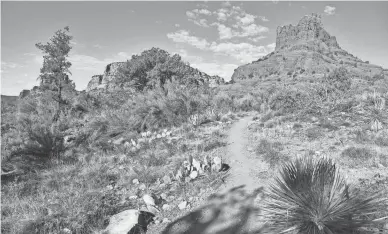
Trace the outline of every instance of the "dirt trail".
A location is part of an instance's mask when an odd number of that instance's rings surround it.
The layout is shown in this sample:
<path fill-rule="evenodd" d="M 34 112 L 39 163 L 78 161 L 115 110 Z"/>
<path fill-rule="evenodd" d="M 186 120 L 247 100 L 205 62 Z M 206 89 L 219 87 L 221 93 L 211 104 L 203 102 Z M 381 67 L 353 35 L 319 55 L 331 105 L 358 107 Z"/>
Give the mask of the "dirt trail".
<path fill-rule="evenodd" d="M 253 116 L 249 115 L 244 117 L 234 124 L 230 130 L 229 134 L 228 143 L 228 154 L 225 158 L 225 161 L 231 165 L 230 176 L 226 180 L 225 186 L 221 187 L 221 191 L 225 191 L 236 186 L 245 185 L 246 190 L 250 192 L 257 188 L 261 185 L 259 176 L 260 172 L 267 170 L 264 166 L 262 161 L 257 157 L 253 155 L 247 150 L 249 142 L 248 139 L 248 123 L 252 120 Z"/>

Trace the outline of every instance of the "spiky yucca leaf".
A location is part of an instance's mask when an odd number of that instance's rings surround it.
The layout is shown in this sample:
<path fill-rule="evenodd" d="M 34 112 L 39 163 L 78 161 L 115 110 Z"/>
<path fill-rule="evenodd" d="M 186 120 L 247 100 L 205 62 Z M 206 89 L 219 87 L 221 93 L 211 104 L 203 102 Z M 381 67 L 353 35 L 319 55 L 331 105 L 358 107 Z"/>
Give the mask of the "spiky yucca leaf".
<path fill-rule="evenodd" d="M 293 231 L 293 233 L 314 234 L 339 234 L 352 233 L 359 229 L 370 225 L 373 221 L 367 218 L 369 215 L 377 213 L 380 200 L 376 196 L 368 198 L 363 198 L 348 185 L 340 174 L 335 164 L 329 159 L 322 158 L 317 161 L 310 159 L 300 159 L 285 164 L 281 170 L 279 177 L 275 179 L 275 183 L 269 188 L 268 198 L 263 207 L 264 215 L 271 224 L 270 229 L 279 233 L 285 233 Z"/>

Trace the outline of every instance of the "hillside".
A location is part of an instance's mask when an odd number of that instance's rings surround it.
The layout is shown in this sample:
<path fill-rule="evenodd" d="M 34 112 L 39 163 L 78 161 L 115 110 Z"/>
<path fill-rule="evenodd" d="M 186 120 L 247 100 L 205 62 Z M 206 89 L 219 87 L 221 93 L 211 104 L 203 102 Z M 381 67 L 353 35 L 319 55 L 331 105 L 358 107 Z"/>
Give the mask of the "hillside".
<path fill-rule="evenodd" d="M 288 25 L 277 27 L 276 46 L 275 51 L 249 64 L 238 67 L 235 71 L 232 77 L 234 81 L 252 78 L 263 78 L 273 74 L 278 76 L 293 77 L 298 77 L 315 76 L 319 77 L 341 66 L 345 67 L 353 75 L 359 77 L 367 76 L 372 77 L 376 75 L 388 74 L 388 70 L 385 70 L 381 67 L 362 60 L 342 49 L 337 41 L 335 36 L 332 36 L 325 30 L 321 21 L 321 15 L 313 14 L 304 16 L 296 25 Z"/>
<path fill-rule="evenodd" d="M 139 55 L 134 55 L 131 59 L 126 62 L 116 62 L 107 65 L 103 74 L 101 75 L 96 75 L 91 78 L 86 89 L 87 92 L 97 89 L 108 89 L 113 90 L 117 88 L 124 88 L 129 89 L 142 90 L 146 87 L 155 86 L 156 83 L 164 84 L 168 80 L 177 79 L 183 84 L 192 83 L 196 83 L 200 84 L 209 83 L 210 86 L 216 86 L 225 83 L 222 77 L 216 76 L 210 76 L 194 68 L 182 61 L 180 55 L 174 55 L 172 56 L 167 52 L 161 49 L 153 48 L 152 49 L 144 51 Z"/>

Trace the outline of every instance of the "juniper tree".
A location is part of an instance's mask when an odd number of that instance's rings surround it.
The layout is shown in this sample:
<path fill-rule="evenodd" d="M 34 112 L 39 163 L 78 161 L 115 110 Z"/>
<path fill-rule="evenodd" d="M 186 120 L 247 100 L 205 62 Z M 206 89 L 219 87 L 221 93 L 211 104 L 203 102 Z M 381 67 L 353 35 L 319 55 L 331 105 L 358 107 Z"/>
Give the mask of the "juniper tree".
<path fill-rule="evenodd" d="M 57 104 L 57 109 L 53 118 L 53 122 L 57 121 L 62 110 L 62 107 L 65 102 L 63 98 L 63 93 L 64 89 L 69 88 L 73 88 L 74 90 L 74 85 L 69 78 L 69 73 L 71 76 L 70 68 L 72 64 L 68 60 L 68 55 L 71 49 L 70 42 L 72 36 L 68 35 L 69 31 L 69 27 L 68 26 L 61 30 L 57 30 L 54 35 L 47 44 L 37 43 L 36 47 L 42 51 L 44 55 L 43 58 L 43 65 L 40 70 L 40 74 L 38 78 L 41 82 L 41 86 L 48 88 L 56 94 L 53 97 Z"/>

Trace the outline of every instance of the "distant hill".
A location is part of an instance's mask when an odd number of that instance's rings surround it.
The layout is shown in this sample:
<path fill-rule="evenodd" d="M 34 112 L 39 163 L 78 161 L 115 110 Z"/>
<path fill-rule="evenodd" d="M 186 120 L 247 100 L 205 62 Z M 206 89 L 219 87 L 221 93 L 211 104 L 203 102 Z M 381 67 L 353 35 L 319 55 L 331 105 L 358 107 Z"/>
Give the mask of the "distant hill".
<path fill-rule="evenodd" d="M 331 36 L 324 28 L 321 21 L 321 15 L 313 14 L 304 16 L 297 25 L 290 25 L 282 26 L 277 28 L 276 46 L 275 51 L 249 64 L 244 65 L 237 68 L 232 76 L 232 80 L 236 81 L 256 77 L 266 77 L 272 75 L 277 75 L 293 77 L 300 76 L 319 76 L 327 73 L 333 70 L 337 67 L 344 66 L 349 72 L 358 77 L 363 76 L 388 75 L 388 70 L 376 65 L 369 64 L 369 61 L 364 61 L 349 53 L 341 48 L 338 43 L 335 36 Z"/>
<path fill-rule="evenodd" d="M 93 76 L 89 82 L 86 90 L 87 92 L 99 89 L 109 89 L 122 88 L 140 90 L 163 84 L 168 80 L 179 80 L 182 84 L 193 83 L 209 83 L 210 86 L 215 86 L 225 83 L 222 77 L 216 76 L 211 76 L 192 67 L 188 64 L 181 60 L 180 56 L 176 54 L 172 56 L 167 52 L 158 48 L 152 48 L 152 49 L 144 51 L 139 55 L 134 55 L 131 59 L 126 62 L 115 62 L 107 65 L 103 74 Z"/>

